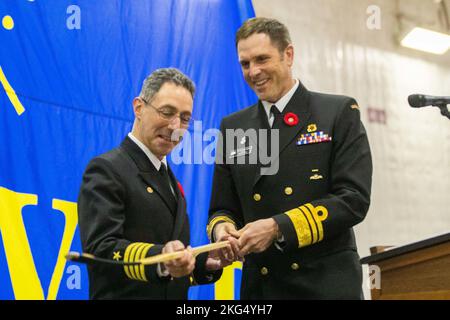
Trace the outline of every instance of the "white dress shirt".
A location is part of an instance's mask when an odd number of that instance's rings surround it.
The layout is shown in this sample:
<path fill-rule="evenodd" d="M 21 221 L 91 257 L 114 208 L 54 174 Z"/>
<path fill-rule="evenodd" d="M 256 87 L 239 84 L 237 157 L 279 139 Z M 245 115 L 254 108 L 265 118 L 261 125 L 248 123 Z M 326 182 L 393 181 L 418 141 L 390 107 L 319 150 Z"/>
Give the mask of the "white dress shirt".
<path fill-rule="evenodd" d="M 267 101 L 261 101 L 263 105 L 265 111 L 267 115 L 269 121 L 270 127 L 272 127 L 274 119 L 274 115 L 270 112 L 272 105 L 275 105 L 280 112 L 281 113 L 282 113 L 294 94 L 298 88 L 299 86 L 299 82 L 296 78 L 295 80 L 294 78 L 295 82 L 292 88 L 282 97 L 275 103 L 271 103 Z"/>

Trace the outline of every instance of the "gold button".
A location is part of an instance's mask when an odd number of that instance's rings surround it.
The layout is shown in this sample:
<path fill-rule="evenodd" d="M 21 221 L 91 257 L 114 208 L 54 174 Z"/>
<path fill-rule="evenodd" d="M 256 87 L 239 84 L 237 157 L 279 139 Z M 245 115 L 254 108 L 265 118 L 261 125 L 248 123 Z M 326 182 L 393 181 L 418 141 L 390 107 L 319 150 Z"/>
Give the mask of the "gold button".
<path fill-rule="evenodd" d="M 286 187 L 284 191 L 286 195 L 292 195 L 293 191 L 294 190 L 290 187 Z"/>
<path fill-rule="evenodd" d="M 262 275 L 267 275 L 268 273 L 268 269 L 266 267 L 262 267 L 261 270 L 260 269 Z"/>
<path fill-rule="evenodd" d="M 150 187 L 148 187 L 147 190 L 148 193 L 153 193 L 154 192 L 152 188 Z"/>
<path fill-rule="evenodd" d="M 294 270 L 298 270 L 299 269 L 299 265 L 297 263 L 293 263 L 291 266 L 291 269 Z"/>
<path fill-rule="evenodd" d="M 261 196 L 261 195 L 257 193 L 253 195 L 253 199 L 258 202 L 259 201 L 260 201 L 262 197 Z"/>

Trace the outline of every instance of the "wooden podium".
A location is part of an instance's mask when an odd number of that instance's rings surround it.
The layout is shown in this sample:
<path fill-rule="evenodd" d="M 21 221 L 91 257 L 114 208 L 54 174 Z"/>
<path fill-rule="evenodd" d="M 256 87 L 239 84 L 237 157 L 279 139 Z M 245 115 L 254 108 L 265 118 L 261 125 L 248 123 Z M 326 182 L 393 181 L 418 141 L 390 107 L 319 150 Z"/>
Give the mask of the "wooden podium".
<path fill-rule="evenodd" d="M 372 273 L 371 279 L 374 279 L 374 270 L 378 269 L 374 266 L 378 266 L 380 271 L 380 289 L 371 289 L 372 300 L 430 300 L 434 299 L 443 300 L 441 299 L 450 300 L 450 233 L 446 234 L 408 245 L 391 249 L 384 251 L 381 249 L 389 247 L 377 247 L 371 248 L 372 255 L 361 259 L 361 264 L 369 264 L 369 268 Z"/>

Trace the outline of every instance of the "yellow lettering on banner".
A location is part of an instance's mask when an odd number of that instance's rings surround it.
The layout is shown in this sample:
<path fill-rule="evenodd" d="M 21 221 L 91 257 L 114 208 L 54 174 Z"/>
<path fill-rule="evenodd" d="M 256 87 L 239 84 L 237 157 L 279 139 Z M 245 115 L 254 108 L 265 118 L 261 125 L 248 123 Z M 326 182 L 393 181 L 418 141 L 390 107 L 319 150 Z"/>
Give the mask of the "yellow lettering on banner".
<path fill-rule="evenodd" d="M 223 273 L 220 279 L 215 284 L 215 300 L 234 300 L 235 293 L 235 289 L 239 290 L 241 288 L 235 288 L 235 282 L 234 275 L 235 269 L 242 269 L 242 262 L 234 262 L 233 264 L 223 269 Z"/>
<path fill-rule="evenodd" d="M 6 93 L 8 97 L 15 109 L 17 114 L 20 116 L 25 110 L 25 109 L 20 101 L 17 96 L 17 95 L 14 90 L 9 83 L 0 65 L 0 82 L 3 86 Z"/>
<path fill-rule="evenodd" d="M 65 217 L 65 224 L 64 231 L 60 248 L 56 264 L 51 280 L 48 292 L 47 299 L 50 300 L 54 300 L 56 299 L 60 284 L 63 274 L 66 263 L 65 254 L 70 251 L 70 248 L 78 222 L 77 213 L 77 203 L 73 202 L 64 201 L 64 200 L 53 199 L 52 206 L 53 209 L 61 211 Z"/>
<path fill-rule="evenodd" d="M 29 244 L 23 220 L 22 213 L 23 207 L 30 205 L 37 205 L 38 200 L 36 195 L 32 194 L 19 193 L 0 187 L 0 228 L 5 252 L 9 271 L 15 298 L 20 300 L 25 299 L 44 299 L 44 294 L 42 288 L 35 266 L 31 250 Z"/>

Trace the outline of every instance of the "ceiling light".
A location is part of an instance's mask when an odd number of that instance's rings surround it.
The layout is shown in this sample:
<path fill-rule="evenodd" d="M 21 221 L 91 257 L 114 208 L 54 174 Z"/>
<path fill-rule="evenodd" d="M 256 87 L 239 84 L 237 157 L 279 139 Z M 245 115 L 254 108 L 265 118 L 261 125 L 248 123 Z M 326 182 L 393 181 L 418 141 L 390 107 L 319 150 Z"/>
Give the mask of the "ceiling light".
<path fill-rule="evenodd" d="M 408 34 L 405 37 L 401 42 L 401 45 L 405 47 L 427 52 L 441 55 L 447 52 L 450 47 L 450 35 L 441 33 L 434 31 L 422 28 L 416 27 Z"/>

